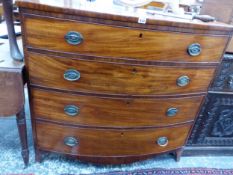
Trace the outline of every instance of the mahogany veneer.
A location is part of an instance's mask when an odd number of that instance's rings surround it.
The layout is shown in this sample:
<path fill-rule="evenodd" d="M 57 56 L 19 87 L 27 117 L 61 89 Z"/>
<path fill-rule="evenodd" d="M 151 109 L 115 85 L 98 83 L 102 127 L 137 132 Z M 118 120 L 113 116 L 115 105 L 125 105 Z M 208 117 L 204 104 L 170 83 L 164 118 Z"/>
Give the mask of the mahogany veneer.
<path fill-rule="evenodd" d="M 46 17 L 40 18 L 42 17 L 30 16 L 29 14 L 25 21 L 26 28 L 27 42 L 29 47 L 38 48 L 63 52 L 68 52 L 80 54 L 99 56 L 146 60 L 155 61 L 166 61 L 189 62 L 218 62 L 228 40 L 228 36 L 212 36 L 194 35 L 191 33 L 179 33 L 160 31 L 150 31 L 143 29 L 130 29 L 122 26 L 113 26 L 97 24 L 92 24 L 83 22 L 60 19 L 53 19 Z M 80 46 L 76 47 L 67 44 L 64 40 L 65 31 L 78 31 L 83 35 L 84 41 Z M 187 52 L 187 46 L 197 41 L 202 45 L 202 54 L 197 57 L 190 56 Z M 48 28 L 52 28 L 54 30 L 48 30 Z M 172 44 L 168 43 L 172 42 Z"/>
<path fill-rule="evenodd" d="M 125 130 L 103 129 L 99 129 L 71 127 L 64 126 L 45 123 L 38 121 L 36 124 L 37 133 L 38 147 L 46 150 L 50 150 L 58 152 L 70 154 L 74 155 L 100 157 L 119 157 L 134 156 L 143 156 L 143 155 L 159 153 L 179 148 L 183 146 L 186 138 L 190 129 L 190 124 L 186 125 L 167 128 L 157 129 L 137 129 Z M 64 139 L 69 135 L 79 138 L 79 142 L 78 146 L 70 147 L 64 145 Z M 156 139 L 162 135 L 166 135 L 169 140 L 168 146 L 162 147 L 156 144 Z"/>
<path fill-rule="evenodd" d="M 178 161 L 191 130 L 200 106 L 217 67 L 221 61 L 221 57 L 232 34 L 233 28 L 227 25 L 216 22 L 206 23 L 199 21 L 184 20 L 146 14 L 147 19 L 145 24 L 139 23 L 138 18 L 142 10 L 128 11 L 124 8 L 118 8 L 109 1 L 105 4 L 108 8 L 99 8 L 103 5 L 98 1 L 84 3 L 75 1 L 69 4 L 62 1 L 56 5 L 51 2 L 31 0 L 21 0 L 17 1 L 20 10 L 22 23 L 26 66 L 29 79 L 30 97 L 36 154 L 36 160 L 41 161 L 41 151 L 57 152 L 66 154 L 84 160 L 99 163 L 127 163 L 147 158 L 154 155 L 169 152 L 175 153 Z"/>
<path fill-rule="evenodd" d="M 45 87 L 62 89 L 67 90 L 81 92 L 88 92 L 110 94 L 140 95 L 167 95 L 181 93 L 179 94 L 192 93 L 197 93 L 206 92 L 215 70 L 215 66 L 207 67 L 196 67 L 172 66 L 159 66 L 139 65 L 114 63 L 82 60 L 79 60 L 78 57 L 71 59 L 60 57 L 53 57 L 39 54 L 28 53 L 28 57 L 30 60 L 28 64 L 28 68 L 30 75 L 30 80 L 31 84 Z M 74 69 L 80 71 L 80 80 L 71 82 L 63 78 L 65 70 L 66 71 L 70 69 Z M 189 85 L 183 87 L 177 86 L 177 79 L 184 75 L 188 76 L 191 80 Z"/>
<path fill-rule="evenodd" d="M 135 127 L 145 127 L 166 126 L 185 123 L 194 121 L 197 112 L 201 101 L 204 95 L 185 97 L 161 98 L 121 98 L 90 96 L 66 93 L 58 92 L 52 92 L 48 90 L 43 90 L 33 87 L 31 91 L 32 98 L 32 102 L 34 106 L 33 114 L 36 118 L 63 123 L 63 122 L 71 124 L 89 126 L 124 128 Z M 64 110 L 65 107 L 71 104 L 79 107 L 79 114 L 72 117 L 68 117 Z M 175 107 L 179 110 L 175 117 L 167 117 L 166 114 L 167 110 L 172 107 Z M 48 96 L 50 97 L 48 102 Z"/>

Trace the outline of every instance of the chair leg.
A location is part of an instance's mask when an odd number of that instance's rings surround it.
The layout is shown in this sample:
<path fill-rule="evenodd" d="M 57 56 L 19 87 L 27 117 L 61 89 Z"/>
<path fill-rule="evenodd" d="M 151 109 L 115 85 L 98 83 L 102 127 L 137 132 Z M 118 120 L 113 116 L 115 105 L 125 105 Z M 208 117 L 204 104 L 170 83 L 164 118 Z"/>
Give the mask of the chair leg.
<path fill-rule="evenodd" d="M 9 38 L 10 48 L 11 57 L 16 60 L 19 61 L 23 61 L 23 56 L 20 51 L 18 47 L 17 41 L 16 38 L 14 26 L 13 19 L 13 4 L 12 0 L 4 0 L 2 1 L 3 5 L 4 13 L 4 18 L 5 16 L 7 26 L 8 34 Z"/>
<path fill-rule="evenodd" d="M 20 140 L 21 142 L 22 152 L 21 152 L 25 166 L 27 166 L 29 161 L 29 152 L 28 148 L 27 135 L 26 123 L 25 112 L 23 108 L 17 115 L 16 113 L 16 117 L 18 129 Z"/>

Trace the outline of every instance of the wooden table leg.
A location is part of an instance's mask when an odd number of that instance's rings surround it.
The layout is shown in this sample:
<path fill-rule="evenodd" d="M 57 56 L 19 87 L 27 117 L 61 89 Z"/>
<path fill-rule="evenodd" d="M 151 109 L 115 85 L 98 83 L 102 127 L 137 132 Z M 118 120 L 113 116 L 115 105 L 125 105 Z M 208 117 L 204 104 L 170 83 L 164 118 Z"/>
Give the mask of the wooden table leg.
<path fill-rule="evenodd" d="M 175 154 L 175 158 L 176 162 L 179 162 L 180 160 L 180 158 L 183 152 L 183 148 L 179 148 L 181 149 L 176 150 Z"/>
<path fill-rule="evenodd" d="M 35 161 L 39 163 L 41 163 L 42 159 L 41 151 L 40 150 L 36 148 L 35 151 Z"/>
<path fill-rule="evenodd" d="M 13 20 L 13 4 L 12 0 L 3 0 L 3 4 L 4 14 L 6 20 L 8 33 L 9 38 L 10 48 L 11 57 L 16 60 L 19 61 L 23 61 L 23 56 L 20 51 L 17 44 L 15 32 Z"/>
<path fill-rule="evenodd" d="M 17 122 L 18 130 L 21 143 L 22 151 L 21 153 L 24 161 L 25 166 L 27 166 L 29 161 L 29 152 L 28 148 L 27 135 L 26 123 L 25 112 L 23 108 L 17 115 L 16 113 L 16 118 Z"/>

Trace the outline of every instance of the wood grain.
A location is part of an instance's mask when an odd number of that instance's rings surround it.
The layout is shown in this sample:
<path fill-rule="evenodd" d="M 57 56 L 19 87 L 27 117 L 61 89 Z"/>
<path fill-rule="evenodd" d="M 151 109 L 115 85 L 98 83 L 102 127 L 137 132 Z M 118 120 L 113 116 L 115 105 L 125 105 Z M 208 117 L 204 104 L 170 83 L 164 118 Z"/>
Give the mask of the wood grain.
<path fill-rule="evenodd" d="M 170 128 L 153 129 L 139 130 L 111 130 L 91 129 L 87 129 L 75 127 L 67 127 L 48 123 L 38 122 L 38 120 L 36 124 L 37 136 L 37 145 L 39 149 L 53 150 L 59 152 L 64 153 L 68 153 L 72 155 L 99 156 L 126 156 L 135 155 L 140 156 L 148 154 L 154 154 L 163 152 L 173 150 L 182 146 L 185 142 L 185 140 L 190 129 L 190 125 L 179 126 Z M 75 137 L 79 142 L 78 146 L 72 147 L 66 146 L 64 143 L 64 138 L 70 136 Z M 157 138 L 164 136 L 168 138 L 168 145 L 164 147 L 159 146 L 156 142 Z"/>
<path fill-rule="evenodd" d="M 58 19 L 50 19 L 41 17 L 39 18 L 25 18 L 26 42 L 28 47 L 32 47 L 37 48 L 62 52 L 69 52 L 77 54 L 82 54 L 96 56 L 101 56 L 118 58 L 156 61 L 171 62 L 171 61 L 178 62 L 219 62 L 223 51 L 228 40 L 228 36 L 208 36 L 180 33 L 153 31 L 143 30 L 120 27 L 115 27 L 103 25 L 91 24 Z M 67 32 L 74 31 L 81 33 L 84 39 L 83 43 L 74 46 L 67 43 L 64 38 Z M 202 50 L 201 55 L 192 57 L 187 52 L 188 46 L 193 43 L 197 43 L 201 44 Z"/>
<path fill-rule="evenodd" d="M 17 0 L 20 9 L 23 31 L 25 57 L 27 72 L 29 76 L 29 87 L 36 155 L 38 161 L 42 150 L 67 154 L 89 161 L 111 163 L 123 163 L 130 162 L 154 155 L 169 152 L 175 152 L 179 156 L 190 132 L 199 105 L 207 91 L 210 82 L 219 63 L 233 29 L 231 26 L 216 22 L 205 23 L 197 21 L 151 16 L 147 16 L 146 24 L 138 24 L 138 14 L 137 10 L 127 13 L 120 12 L 115 9 L 103 8 L 91 8 L 91 6 L 79 7 L 76 2 L 59 0 L 54 5 L 52 1 L 22 0 Z M 77 46 L 68 45 L 64 38 L 68 31 L 78 31 L 84 36 L 84 42 Z M 72 118 L 63 114 L 64 106 L 72 103 L 80 108 L 79 116 Z M 69 69 L 77 69 L 81 74 L 81 78 L 77 81 L 71 82 L 64 79 L 64 72 Z M 202 48 L 202 54 L 193 58 L 187 54 L 187 47 L 193 43 L 200 43 Z M 189 76 L 191 81 L 187 87 L 177 87 L 177 78 L 184 75 Z M 67 135 L 78 139 L 79 146 L 70 147 L 64 144 L 64 139 Z M 179 108 L 178 114 L 172 118 L 167 118 L 165 112 L 170 106 Z M 162 147 L 157 145 L 156 140 L 165 135 L 169 140 L 168 146 Z M 94 1 L 93 6 L 100 1 Z"/>
<path fill-rule="evenodd" d="M 215 71 L 215 67 L 201 68 L 178 67 L 154 66 L 148 66 L 144 65 L 140 66 L 124 64 L 119 64 L 100 62 L 87 61 L 81 60 L 56 57 L 40 54 L 30 53 L 26 59 L 28 59 L 28 67 L 30 82 L 32 84 L 58 89 L 62 89 L 66 90 L 96 93 L 109 94 L 141 95 L 149 95 L 178 94 L 206 92 L 206 91 Z M 81 76 L 79 80 L 71 82 L 64 79 L 63 74 L 67 69 L 76 69 L 80 72 Z M 176 82 L 179 77 L 184 75 L 186 75 L 191 78 L 190 84 L 184 87 L 177 86 Z"/>
<path fill-rule="evenodd" d="M 80 125 L 92 127 L 116 127 L 120 128 L 139 127 L 159 127 L 193 121 L 204 95 L 200 96 L 183 98 L 152 99 L 134 98 L 108 98 L 91 96 L 79 95 L 43 90 L 35 88 L 31 88 L 31 93 L 33 108 L 33 117 L 63 123 L 75 125 Z M 80 108 L 79 114 L 73 117 L 68 115 L 63 111 L 66 105 L 74 105 Z M 167 116 L 166 111 L 172 107 L 178 109 L 178 113 L 172 117 Z"/>

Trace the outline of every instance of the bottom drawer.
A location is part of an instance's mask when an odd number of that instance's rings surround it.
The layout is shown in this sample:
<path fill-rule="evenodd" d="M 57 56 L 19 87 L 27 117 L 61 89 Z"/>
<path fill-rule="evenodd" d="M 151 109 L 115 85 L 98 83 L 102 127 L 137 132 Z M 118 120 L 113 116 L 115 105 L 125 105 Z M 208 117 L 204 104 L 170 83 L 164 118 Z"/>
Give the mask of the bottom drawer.
<path fill-rule="evenodd" d="M 154 154 L 174 150 L 184 145 L 190 129 L 191 124 L 186 125 L 167 128 L 147 129 L 115 130 L 117 129 L 96 129 L 73 127 L 47 123 L 39 121 L 36 121 L 37 143 L 38 148 L 43 150 L 52 151 L 74 155 L 87 156 L 97 156 L 101 157 L 110 156 L 136 156 Z"/>

